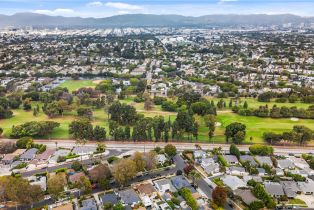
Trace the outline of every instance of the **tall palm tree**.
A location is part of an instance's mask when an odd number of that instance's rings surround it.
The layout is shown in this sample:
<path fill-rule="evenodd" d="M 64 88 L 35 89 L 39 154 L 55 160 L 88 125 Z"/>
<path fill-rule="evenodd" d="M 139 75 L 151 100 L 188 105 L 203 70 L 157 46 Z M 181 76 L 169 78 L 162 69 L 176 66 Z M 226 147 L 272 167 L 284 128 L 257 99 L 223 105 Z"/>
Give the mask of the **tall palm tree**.
<path fill-rule="evenodd" d="M 76 144 L 78 146 L 79 146 L 83 147 L 87 142 L 87 140 L 85 139 L 76 139 L 75 145 Z M 81 156 L 81 163 L 82 161 L 82 154 Z"/>

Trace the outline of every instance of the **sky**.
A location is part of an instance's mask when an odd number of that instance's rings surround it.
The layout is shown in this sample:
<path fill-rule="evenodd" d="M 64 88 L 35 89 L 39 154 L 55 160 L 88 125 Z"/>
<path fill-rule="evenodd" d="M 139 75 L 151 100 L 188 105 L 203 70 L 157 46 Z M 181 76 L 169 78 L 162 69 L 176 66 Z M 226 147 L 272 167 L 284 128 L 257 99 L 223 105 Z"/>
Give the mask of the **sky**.
<path fill-rule="evenodd" d="M 94 17 L 98 18 L 124 14 L 175 14 L 189 16 L 197 16 L 215 14 L 293 14 L 303 16 L 314 16 L 314 0 L 0 0 L 0 14 L 5 14 L 10 15 L 21 12 L 31 12 L 56 16 L 57 15 L 72 17 Z"/>

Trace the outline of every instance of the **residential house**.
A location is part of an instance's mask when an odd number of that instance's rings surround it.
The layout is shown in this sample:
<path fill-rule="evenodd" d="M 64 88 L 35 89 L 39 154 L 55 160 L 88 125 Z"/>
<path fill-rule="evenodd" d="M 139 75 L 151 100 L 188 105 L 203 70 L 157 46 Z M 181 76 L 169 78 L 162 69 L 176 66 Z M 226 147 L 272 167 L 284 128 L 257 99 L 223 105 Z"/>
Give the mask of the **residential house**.
<path fill-rule="evenodd" d="M 141 184 L 137 186 L 136 187 L 137 191 L 139 192 L 140 196 L 144 196 L 155 197 L 157 196 L 157 192 L 154 186 L 150 183 L 144 183 L 142 184 Z"/>
<path fill-rule="evenodd" d="M 227 162 L 230 166 L 231 165 L 239 164 L 239 162 L 236 156 L 232 155 L 223 155 L 223 157 Z"/>
<path fill-rule="evenodd" d="M 93 198 L 91 198 L 89 199 L 84 200 L 80 203 L 82 203 L 82 207 L 78 209 L 81 210 L 98 210 L 96 202 Z"/>
<path fill-rule="evenodd" d="M 145 208 L 149 208 L 152 207 L 153 203 L 153 202 L 149 196 L 146 195 L 141 197 L 142 202 L 145 207 Z"/>
<path fill-rule="evenodd" d="M 83 173 L 85 172 L 77 172 L 79 173 L 75 173 L 71 175 L 70 175 L 68 179 L 69 179 L 69 182 L 73 183 L 73 184 L 79 181 L 80 181 L 81 177 L 85 177 L 87 176 Z"/>
<path fill-rule="evenodd" d="M 3 157 L 2 162 L 5 164 L 12 164 L 14 162 L 15 158 L 16 158 L 23 154 L 26 150 L 27 149 L 18 149 L 12 153 L 8 154 L 7 154 Z"/>
<path fill-rule="evenodd" d="M 215 160 L 212 158 L 202 158 L 200 161 L 200 162 L 202 168 L 206 168 L 206 167 L 215 163 Z"/>
<path fill-rule="evenodd" d="M 272 182 L 268 182 L 264 184 L 265 188 L 265 189 L 269 195 L 273 196 L 274 197 L 278 198 L 285 195 L 282 185 L 280 183 Z"/>
<path fill-rule="evenodd" d="M 270 157 L 266 156 L 256 156 L 255 158 L 258 163 L 262 166 L 263 165 L 267 165 L 271 167 L 273 166 L 273 163 Z"/>
<path fill-rule="evenodd" d="M 171 181 L 174 187 L 179 190 L 183 188 L 191 188 L 191 185 L 184 176 L 180 175 L 181 176 L 175 176 L 171 178 Z"/>
<path fill-rule="evenodd" d="M 161 164 L 162 165 L 168 160 L 164 154 L 158 154 L 157 156 L 156 154 L 156 159 L 157 163 Z"/>
<path fill-rule="evenodd" d="M 240 157 L 240 161 L 245 162 L 249 162 L 251 166 L 257 166 L 257 165 L 256 161 L 255 161 L 253 156 L 249 155 L 241 155 Z"/>
<path fill-rule="evenodd" d="M 99 199 L 103 206 L 104 205 L 107 203 L 111 203 L 113 205 L 117 204 L 119 201 L 119 197 L 114 193 L 107 193 L 102 195 L 101 196 L 100 194 Z"/>
<path fill-rule="evenodd" d="M 250 205 L 252 202 L 257 201 L 259 200 L 252 194 L 252 193 L 250 189 L 236 189 L 234 192 L 235 195 L 239 196 L 246 205 Z"/>
<path fill-rule="evenodd" d="M 220 165 L 217 163 L 213 163 L 204 167 L 203 168 L 204 171 L 208 174 L 214 175 L 220 172 Z"/>
<path fill-rule="evenodd" d="M 47 189 L 47 177 L 45 176 L 32 176 L 27 178 L 31 185 L 36 185 L 40 186 L 43 191 L 46 191 Z"/>
<path fill-rule="evenodd" d="M 207 153 L 205 151 L 201 150 L 197 150 L 193 152 L 194 158 L 195 159 L 203 159 L 207 157 Z"/>
<path fill-rule="evenodd" d="M 1 159 L 3 160 L 1 160 L 3 164 L 7 164 L 5 165 L 12 164 L 13 163 L 16 157 L 14 154 L 7 154 Z"/>
<path fill-rule="evenodd" d="M 49 160 L 51 156 L 55 153 L 55 149 L 45 149 L 47 150 L 42 153 L 37 155 L 35 159 L 39 161 L 45 161 Z"/>
<path fill-rule="evenodd" d="M 172 184 L 172 183 L 169 179 L 163 178 L 165 179 L 162 179 L 155 181 L 154 182 L 155 187 L 162 193 L 167 192 L 165 191 L 175 192 L 176 190 L 176 189 Z"/>
<path fill-rule="evenodd" d="M 231 166 L 228 171 L 229 171 L 229 174 L 237 176 L 241 176 L 248 175 L 248 172 L 245 171 L 245 168 L 241 167 L 233 166 Z"/>
<path fill-rule="evenodd" d="M 302 158 L 298 158 L 293 156 L 290 156 L 288 159 L 292 161 L 295 166 L 300 169 L 303 169 L 310 168 L 309 164 Z"/>
<path fill-rule="evenodd" d="M 30 149 L 25 152 L 20 156 L 20 160 L 25 161 L 30 161 L 34 159 L 37 153 L 38 149 L 36 148 L 32 148 Z"/>
<path fill-rule="evenodd" d="M 266 172 L 264 168 L 257 168 L 258 174 L 258 176 L 265 176 L 266 174 Z"/>
<path fill-rule="evenodd" d="M 120 197 L 123 204 L 129 205 L 133 207 L 137 204 L 138 204 L 142 201 L 141 200 L 136 192 L 132 189 L 126 189 L 128 190 L 119 191 L 118 193 Z"/>
<path fill-rule="evenodd" d="M 221 179 L 225 185 L 229 187 L 230 189 L 234 191 L 235 190 L 239 188 L 246 187 L 246 185 L 244 181 L 236 176 L 227 175 L 225 176 Z"/>
<path fill-rule="evenodd" d="M 314 193 L 314 182 L 299 182 L 297 183 L 301 192 L 306 195 L 313 195 Z"/>
<path fill-rule="evenodd" d="M 284 176 L 284 172 L 283 169 L 279 168 L 275 168 L 275 172 L 277 176 Z"/>
<path fill-rule="evenodd" d="M 70 151 L 71 150 L 64 149 L 60 149 L 58 150 L 57 150 L 49 160 L 49 163 L 57 163 L 58 158 L 61 156 L 66 156 Z"/>
<path fill-rule="evenodd" d="M 289 159 L 281 159 L 277 160 L 277 162 L 278 168 L 283 169 L 293 169 L 295 166 L 293 162 Z"/>
<path fill-rule="evenodd" d="M 246 183 L 251 180 L 255 180 L 254 181 L 259 183 L 263 183 L 263 181 L 262 177 L 258 176 L 254 175 L 256 176 L 246 175 L 242 177 L 244 178 L 243 179 L 245 183 Z"/>
<path fill-rule="evenodd" d="M 74 209 L 72 203 L 61 203 L 61 205 L 55 207 L 51 207 L 48 209 L 55 210 L 73 210 Z"/>
<path fill-rule="evenodd" d="M 297 194 L 301 193 L 300 189 L 298 185 L 295 181 L 280 181 L 280 183 L 283 187 L 283 189 L 285 193 L 288 198 L 293 198 L 297 196 Z"/>

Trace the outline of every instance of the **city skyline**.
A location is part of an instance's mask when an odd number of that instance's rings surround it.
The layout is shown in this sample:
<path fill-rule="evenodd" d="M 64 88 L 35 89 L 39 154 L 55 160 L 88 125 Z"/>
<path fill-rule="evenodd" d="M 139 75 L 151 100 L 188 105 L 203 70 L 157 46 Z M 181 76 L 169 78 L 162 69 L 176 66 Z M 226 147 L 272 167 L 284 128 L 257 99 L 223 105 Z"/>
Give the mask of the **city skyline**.
<path fill-rule="evenodd" d="M 93 17 L 97 18 L 125 14 L 174 14 L 188 16 L 198 16 L 214 14 L 292 14 L 302 16 L 312 16 L 312 9 L 314 6 L 314 2 L 309 0 L 296 1 L 294 0 L 268 0 L 264 1 L 258 0 L 251 1 L 245 0 L 199 0 L 195 1 L 187 0 L 173 0 L 169 1 L 163 0 L 146 1 L 130 0 L 109 1 L 87 0 L 52 1 L 48 0 L 41 1 L 35 0 L 25 1 L 27 0 L 0 0 L 0 13 L 3 14 L 10 15 L 22 12 L 30 12 L 54 16 L 77 17 Z"/>

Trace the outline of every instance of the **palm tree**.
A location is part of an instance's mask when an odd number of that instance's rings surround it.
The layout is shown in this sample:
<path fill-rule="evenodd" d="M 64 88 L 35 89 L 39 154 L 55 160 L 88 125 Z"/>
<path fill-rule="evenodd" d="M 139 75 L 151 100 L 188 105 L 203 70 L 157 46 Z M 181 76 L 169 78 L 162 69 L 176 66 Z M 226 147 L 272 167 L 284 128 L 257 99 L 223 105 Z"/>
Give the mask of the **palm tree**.
<path fill-rule="evenodd" d="M 87 142 L 87 140 L 85 139 L 76 139 L 75 145 L 76 144 L 78 146 L 79 146 L 83 147 Z M 81 163 L 82 161 L 82 154 L 81 156 Z"/>
<path fill-rule="evenodd" d="M 214 148 L 212 152 L 214 154 L 212 155 L 217 155 L 221 154 L 222 150 L 222 148 L 220 147 L 218 148 Z"/>
<path fill-rule="evenodd" d="M 97 151 L 101 152 L 105 152 L 106 150 L 106 145 L 104 143 L 98 142 L 97 145 Z"/>

